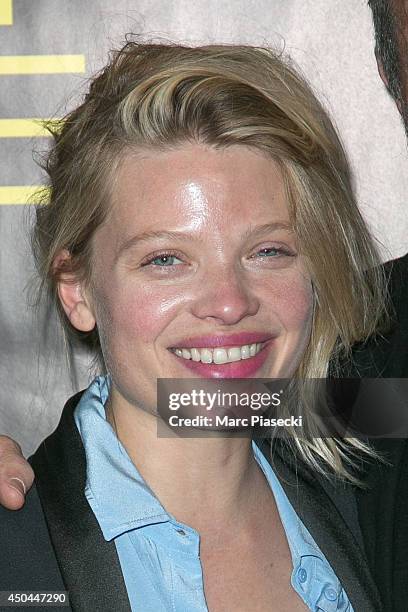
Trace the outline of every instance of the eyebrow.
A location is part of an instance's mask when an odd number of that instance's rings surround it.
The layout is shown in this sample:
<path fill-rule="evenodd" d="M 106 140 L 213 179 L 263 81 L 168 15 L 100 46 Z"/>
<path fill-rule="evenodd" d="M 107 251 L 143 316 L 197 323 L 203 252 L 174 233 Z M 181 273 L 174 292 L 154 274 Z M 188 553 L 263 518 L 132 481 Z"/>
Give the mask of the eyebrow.
<path fill-rule="evenodd" d="M 126 252 L 136 246 L 142 243 L 149 241 L 153 239 L 186 240 L 188 239 L 188 235 L 181 232 L 161 230 L 159 231 L 152 231 L 144 232 L 140 234 L 134 236 L 128 239 L 122 244 L 120 246 L 115 257 L 115 263 Z"/>
<path fill-rule="evenodd" d="M 182 232 L 163 230 L 158 231 L 149 231 L 138 234 L 128 239 L 119 247 L 115 257 L 115 262 L 117 262 L 126 252 L 139 245 L 154 239 L 159 239 L 178 240 L 185 241 L 190 239 L 190 235 Z M 289 223 L 281 221 L 278 221 L 273 223 L 260 225 L 255 227 L 250 226 L 245 232 L 243 236 L 244 239 L 248 238 L 251 234 L 260 235 L 281 229 L 293 233 L 294 231 L 293 226 Z"/>
<path fill-rule="evenodd" d="M 257 235 L 261 235 L 273 231 L 280 230 L 284 230 L 290 233 L 294 233 L 294 228 L 292 224 L 287 222 L 281 221 L 276 222 L 262 225 L 253 227 L 254 226 L 249 226 L 247 230 L 246 230 L 244 234 L 244 238 L 246 238 L 253 234 Z"/>

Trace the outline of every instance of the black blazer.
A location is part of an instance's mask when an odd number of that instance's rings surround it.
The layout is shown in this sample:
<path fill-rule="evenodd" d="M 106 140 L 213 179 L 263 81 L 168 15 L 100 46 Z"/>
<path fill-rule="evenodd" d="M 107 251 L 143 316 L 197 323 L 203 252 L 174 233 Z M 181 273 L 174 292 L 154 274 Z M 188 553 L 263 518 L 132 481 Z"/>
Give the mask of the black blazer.
<path fill-rule="evenodd" d="M 106 542 L 84 495 L 86 468 L 84 449 L 73 416 L 80 394 L 70 399 L 64 409 L 60 423 L 55 432 L 43 442 L 31 460 L 36 476 L 36 484 L 28 494 L 25 508 L 16 512 L 0 508 L 0 590 L 69 590 L 71 609 L 76 611 L 129 612 L 130 607 L 114 541 Z M 291 502 L 329 561 L 347 593 L 356 612 L 389 612 L 382 603 L 364 548 L 363 533 L 359 524 L 355 491 L 349 486 L 333 485 L 314 474 L 301 463 L 294 464 L 291 454 L 277 444 L 274 453 L 273 466 Z M 269 457 L 268 442 L 261 441 L 261 450 Z M 384 571 L 391 573 L 392 559 L 385 561 Z"/>
<path fill-rule="evenodd" d="M 388 460 L 389 464 L 373 463 L 366 466 L 365 474 L 366 490 L 356 490 L 357 512 L 370 569 L 382 598 L 384 612 L 408 612 L 408 439 L 386 439 L 372 441 L 372 445 Z M 356 346 L 353 352 L 354 361 L 351 370 L 343 372 L 345 376 L 366 377 L 408 378 L 408 255 L 385 264 L 384 268 L 389 280 L 389 290 L 392 300 L 393 311 L 391 330 L 386 336 L 373 338 L 364 345 Z M 408 407 L 408 398 L 404 399 Z"/>

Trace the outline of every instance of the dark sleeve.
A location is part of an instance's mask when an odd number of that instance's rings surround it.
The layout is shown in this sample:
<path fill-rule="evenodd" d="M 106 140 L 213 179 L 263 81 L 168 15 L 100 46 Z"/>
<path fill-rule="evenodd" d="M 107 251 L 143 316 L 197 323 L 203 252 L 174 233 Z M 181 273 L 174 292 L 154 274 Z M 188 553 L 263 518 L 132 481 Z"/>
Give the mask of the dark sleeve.
<path fill-rule="evenodd" d="M 35 484 L 27 494 L 25 506 L 19 511 L 10 511 L 0 506 L 0 591 L 66 591 L 59 569 L 50 539 L 37 491 Z M 69 608 L 34 607 L 35 610 L 69 610 Z M 23 608 L 8 608 L 12 610 L 27 610 L 27 606 Z"/>

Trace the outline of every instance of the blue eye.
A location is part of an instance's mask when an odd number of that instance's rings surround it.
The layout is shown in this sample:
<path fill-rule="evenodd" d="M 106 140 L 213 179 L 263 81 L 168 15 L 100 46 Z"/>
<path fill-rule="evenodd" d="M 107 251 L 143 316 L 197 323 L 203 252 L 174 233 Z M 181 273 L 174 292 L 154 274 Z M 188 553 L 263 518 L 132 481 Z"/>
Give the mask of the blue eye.
<path fill-rule="evenodd" d="M 156 257 L 149 262 L 153 265 L 163 267 L 167 267 L 171 266 L 175 264 L 178 265 L 183 262 L 174 255 L 164 254 Z M 177 264 L 176 262 L 177 259 Z"/>
<path fill-rule="evenodd" d="M 257 252 L 258 255 L 262 257 L 266 257 L 275 256 L 283 254 L 285 254 L 282 249 L 270 247 L 266 248 L 264 248 Z"/>

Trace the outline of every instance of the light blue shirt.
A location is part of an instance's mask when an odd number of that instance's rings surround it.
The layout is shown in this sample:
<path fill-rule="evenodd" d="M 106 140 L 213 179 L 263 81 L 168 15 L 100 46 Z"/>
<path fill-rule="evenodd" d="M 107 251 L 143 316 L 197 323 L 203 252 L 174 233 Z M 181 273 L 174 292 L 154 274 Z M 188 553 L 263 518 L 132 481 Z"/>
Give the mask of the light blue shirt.
<path fill-rule="evenodd" d="M 82 397 L 75 411 L 75 420 L 85 448 L 87 467 L 85 494 L 99 524 L 106 541 L 114 540 L 133 612 L 207 612 L 199 550 L 200 537 L 198 532 L 177 520 L 167 512 L 139 473 L 105 417 L 104 405 L 109 395 L 109 377 L 97 377 Z M 317 612 L 354 612 L 345 592 L 327 560 L 294 510 L 270 464 L 253 441 L 253 452 L 271 487 L 290 548 L 293 564 L 291 584 L 310 610 Z"/>

